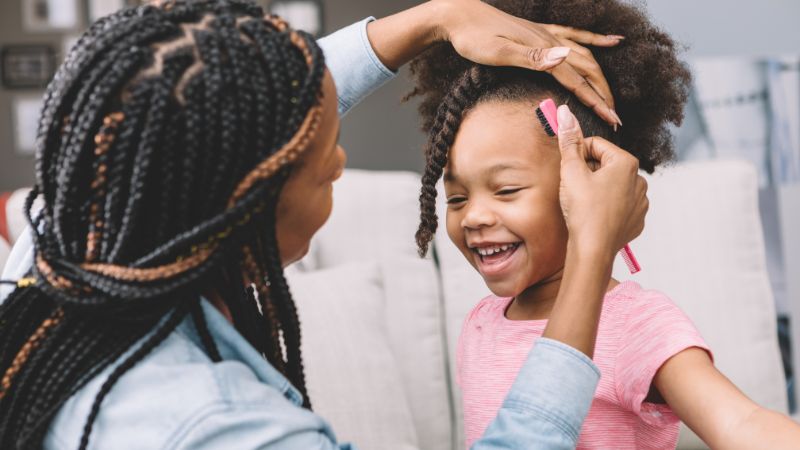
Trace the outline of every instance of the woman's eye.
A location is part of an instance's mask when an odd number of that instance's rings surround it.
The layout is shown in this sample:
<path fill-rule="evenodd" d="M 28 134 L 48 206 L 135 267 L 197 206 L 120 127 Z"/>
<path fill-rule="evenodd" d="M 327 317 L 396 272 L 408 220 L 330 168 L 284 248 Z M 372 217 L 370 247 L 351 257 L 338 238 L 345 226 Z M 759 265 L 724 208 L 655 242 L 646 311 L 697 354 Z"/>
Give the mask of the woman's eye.
<path fill-rule="evenodd" d="M 450 205 L 455 205 L 463 202 L 467 199 L 464 197 L 451 197 L 447 199 L 447 204 Z"/>
<path fill-rule="evenodd" d="M 505 189 L 498 191 L 498 195 L 509 195 L 517 192 L 521 190 L 523 188 L 507 188 L 509 189 Z"/>

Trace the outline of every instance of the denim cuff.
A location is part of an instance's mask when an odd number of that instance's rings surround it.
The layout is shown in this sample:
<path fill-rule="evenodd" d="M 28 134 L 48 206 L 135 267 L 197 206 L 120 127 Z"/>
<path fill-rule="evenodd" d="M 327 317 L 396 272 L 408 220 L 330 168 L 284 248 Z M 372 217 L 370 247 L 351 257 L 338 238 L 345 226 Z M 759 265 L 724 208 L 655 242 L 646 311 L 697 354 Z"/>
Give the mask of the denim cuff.
<path fill-rule="evenodd" d="M 589 357 L 574 348 L 555 340 L 544 338 L 539 338 L 519 373 L 511 390 L 504 401 L 503 408 L 529 413 L 548 421 L 577 442 L 581 427 L 591 405 L 595 391 L 601 375 L 599 370 Z"/>
<path fill-rule="evenodd" d="M 339 115 L 343 116 L 363 99 L 387 82 L 395 77 L 396 73 L 392 71 L 381 62 L 370 43 L 367 34 L 367 26 L 369 22 L 374 21 L 373 16 L 339 30 L 317 41 L 326 57 L 326 64 L 331 73 L 337 88 Z"/>

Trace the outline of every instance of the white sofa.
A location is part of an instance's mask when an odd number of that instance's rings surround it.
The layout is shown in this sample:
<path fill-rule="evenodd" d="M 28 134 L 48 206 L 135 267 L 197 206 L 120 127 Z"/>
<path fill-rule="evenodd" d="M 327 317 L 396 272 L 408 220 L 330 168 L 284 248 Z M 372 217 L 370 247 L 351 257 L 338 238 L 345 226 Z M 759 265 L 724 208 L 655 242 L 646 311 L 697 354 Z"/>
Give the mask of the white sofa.
<path fill-rule="evenodd" d="M 8 258 L 12 245 L 23 231 L 27 224 L 27 220 L 22 212 L 25 200 L 30 190 L 26 187 L 15 191 L 9 194 L 5 202 L 1 202 L 4 209 L 0 210 L 0 221 L 6 225 L 6 235 L 0 234 L 0 268 L 4 267 L 4 262 Z"/>
<path fill-rule="evenodd" d="M 334 213 L 313 242 L 308 256 L 287 271 L 301 317 L 309 391 L 316 410 L 332 423 L 341 440 L 354 442 L 364 449 L 463 449 L 459 393 L 452 380 L 455 344 L 465 314 L 489 291 L 448 239 L 442 226 L 435 240 L 436 258 L 418 259 L 413 236 L 418 222 L 419 175 L 411 173 L 348 170 L 335 186 Z M 631 277 L 621 260 L 615 264 L 615 277 L 636 280 L 642 285 L 667 292 L 693 320 L 714 351 L 717 366 L 749 396 L 764 406 L 786 413 L 787 407 L 785 383 L 779 354 L 774 307 L 767 274 L 757 199 L 756 172 L 747 162 L 719 161 L 678 165 L 649 178 L 651 207 L 644 234 L 631 244 L 644 270 Z M 704 448 L 703 444 L 685 427 L 678 448 Z"/>
<path fill-rule="evenodd" d="M 341 440 L 356 442 L 361 449 L 407 449 L 442 450 L 463 448 L 459 394 L 452 380 L 455 344 L 464 315 L 488 292 L 480 278 L 451 244 L 441 226 L 435 242 L 436 258 L 418 259 L 414 239 L 418 218 L 419 175 L 413 173 L 348 170 L 335 186 L 335 207 L 331 218 L 312 243 L 308 256 L 287 270 L 303 328 L 303 343 L 309 390 L 315 410 L 328 419 Z M 785 384 L 778 349 L 774 307 L 767 275 L 757 200 L 756 172 L 748 163 L 733 161 L 680 165 L 650 179 L 651 209 L 644 234 L 631 244 L 644 270 L 631 277 L 619 260 L 614 275 L 668 293 L 695 322 L 715 353 L 717 366 L 753 399 L 770 408 L 786 412 Z M 678 448 L 703 448 L 702 442 L 684 429 Z"/>

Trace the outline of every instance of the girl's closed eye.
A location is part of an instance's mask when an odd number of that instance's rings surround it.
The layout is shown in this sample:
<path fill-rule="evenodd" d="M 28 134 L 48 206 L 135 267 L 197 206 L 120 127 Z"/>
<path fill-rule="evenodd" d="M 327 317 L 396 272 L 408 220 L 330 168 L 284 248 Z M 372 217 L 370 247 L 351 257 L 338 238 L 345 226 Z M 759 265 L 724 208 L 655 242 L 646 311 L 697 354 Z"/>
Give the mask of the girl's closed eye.
<path fill-rule="evenodd" d="M 521 187 L 506 187 L 508 188 L 504 188 L 497 191 L 497 195 L 511 195 L 520 191 L 524 188 Z"/>
<path fill-rule="evenodd" d="M 466 201 L 466 197 L 465 196 L 457 195 L 459 196 L 455 195 L 447 198 L 447 204 L 450 205 L 458 205 Z"/>

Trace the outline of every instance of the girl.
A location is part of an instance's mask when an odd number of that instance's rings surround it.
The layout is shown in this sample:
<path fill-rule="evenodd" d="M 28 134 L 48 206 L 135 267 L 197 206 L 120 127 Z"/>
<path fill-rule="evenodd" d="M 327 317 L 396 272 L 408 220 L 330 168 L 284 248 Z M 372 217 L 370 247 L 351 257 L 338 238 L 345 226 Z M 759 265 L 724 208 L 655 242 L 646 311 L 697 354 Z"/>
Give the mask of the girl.
<path fill-rule="evenodd" d="M 605 33 L 627 31 L 625 41 L 618 47 L 594 50 L 594 58 L 582 49 L 571 53 L 587 64 L 599 64 L 606 75 L 624 126 L 618 129 L 601 122 L 546 74 L 530 74 L 514 69 L 481 67 L 459 57 L 443 44 L 411 64 L 417 82 L 414 94 L 424 95 L 420 109 L 429 138 L 421 201 L 421 224 L 416 238 L 423 255 L 437 227 L 435 183 L 442 174 L 447 197 L 447 234 L 495 294 L 480 301 L 465 320 L 457 349 L 458 380 L 462 393 L 466 442 L 469 447 L 481 437 L 503 401 L 530 348 L 548 324 L 560 288 L 566 283 L 564 261 L 575 232 L 562 214 L 564 196 L 559 193 L 566 163 L 560 158 L 556 140 L 547 136 L 534 110 L 546 98 L 573 105 L 575 116 L 563 105 L 558 112 L 562 142 L 580 142 L 580 127 L 595 138 L 580 146 L 582 154 L 610 139 L 630 151 L 648 173 L 674 156 L 667 122 L 680 123 L 690 75 L 677 56 L 672 39 L 655 28 L 642 12 L 627 3 L 583 1 L 564 2 L 500 0 L 492 3 L 509 13 L 531 20 L 573 26 Z M 800 427 L 785 417 L 756 406 L 714 368 L 709 349 L 689 319 L 662 293 L 647 290 L 635 283 L 608 279 L 593 359 L 603 373 L 576 446 L 601 449 L 675 448 L 681 419 L 713 448 L 796 448 L 800 440 Z M 607 87 L 589 80 L 599 92 Z"/>
<path fill-rule="evenodd" d="M 26 209 L 39 194 L 45 205 L 11 255 L 4 276 L 17 286 L 0 298 L 0 448 L 213 448 L 306 449 L 341 448 L 326 423 L 310 411 L 311 401 L 306 394 L 298 318 L 281 268 L 305 254 L 309 241 L 330 214 L 332 182 L 341 174 L 345 157 L 337 142 L 340 113 L 392 76 L 391 72 L 438 39 L 449 39 L 482 61 L 544 70 L 563 63 L 559 72 L 602 76 L 564 62 L 565 53 L 531 60 L 519 57 L 536 48 L 536 55 L 548 55 L 556 34 L 574 37 L 578 31 L 523 22 L 476 1 L 428 3 L 377 22 L 364 21 L 332 36 L 324 44 L 341 88 L 339 97 L 318 43 L 250 3 L 237 0 L 173 1 L 121 11 L 95 23 L 78 43 L 48 89 L 40 126 L 35 187 Z M 578 202 L 566 202 L 589 217 L 577 226 L 600 240 L 575 245 L 576 258 L 594 263 L 591 268 L 574 268 L 575 290 L 562 292 L 567 313 L 600 301 L 597 281 L 610 266 L 611 248 L 638 235 L 646 207 L 642 182 L 624 161 L 610 161 L 600 171 L 623 178 L 626 189 L 599 197 L 600 203 L 636 216 L 632 223 L 609 220 Z M 525 375 L 514 395 L 535 399 L 537 408 L 558 409 L 572 429 L 580 426 L 596 383 L 596 369 L 579 350 L 590 354 L 591 339 L 556 326 L 547 333 L 554 341 L 532 353 L 531 360 L 547 363 Z M 499 413 L 490 446 L 525 448 L 520 442 L 561 443 L 563 422 L 557 424 L 532 408 L 509 407 Z M 604 180 L 576 175 L 566 191 L 604 191 Z M 580 32 L 578 39 L 613 45 L 619 40 Z M 609 108 L 593 92 L 586 97 L 610 121 Z M 498 51 L 512 41 L 519 52 Z M 569 380 L 555 375 L 559 370 L 574 374 Z M 503 38 L 495 36 L 498 29 L 512 30 Z M 587 317 L 585 326 L 593 327 L 597 317 Z"/>

